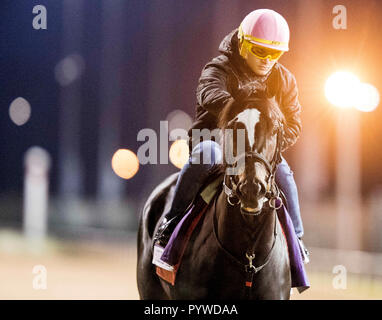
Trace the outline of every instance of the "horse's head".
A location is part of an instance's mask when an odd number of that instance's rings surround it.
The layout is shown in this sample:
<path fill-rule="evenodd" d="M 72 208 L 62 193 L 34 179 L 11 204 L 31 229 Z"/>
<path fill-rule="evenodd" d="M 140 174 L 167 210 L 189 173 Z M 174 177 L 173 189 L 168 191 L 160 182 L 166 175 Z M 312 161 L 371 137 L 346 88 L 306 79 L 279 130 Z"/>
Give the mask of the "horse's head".
<path fill-rule="evenodd" d="M 265 203 L 274 209 L 278 195 L 275 183 L 275 171 L 280 159 L 281 145 L 283 132 L 282 128 L 283 116 L 276 101 L 259 92 L 256 96 L 241 103 L 228 103 L 222 112 L 219 121 L 219 125 L 223 132 L 224 167 L 225 171 L 224 186 L 228 202 L 232 205 L 240 204 L 242 214 L 259 215 Z"/>

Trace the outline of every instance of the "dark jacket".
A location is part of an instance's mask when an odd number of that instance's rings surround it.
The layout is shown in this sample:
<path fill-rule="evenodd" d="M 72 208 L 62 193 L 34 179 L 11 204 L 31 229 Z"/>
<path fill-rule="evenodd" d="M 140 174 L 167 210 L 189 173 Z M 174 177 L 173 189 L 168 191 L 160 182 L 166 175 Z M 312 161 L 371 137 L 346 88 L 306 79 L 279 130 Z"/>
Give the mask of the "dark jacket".
<path fill-rule="evenodd" d="M 266 88 L 275 94 L 276 99 L 285 118 L 285 127 L 284 125 L 285 136 L 283 148 L 284 150 L 295 143 L 301 131 L 301 121 L 300 119 L 301 107 L 298 100 L 298 93 L 295 76 L 281 64 L 276 62 L 271 72 L 264 76 L 257 76 L 247 65 L 244 59 L 240 56 L 238 50 L 237 29 L 226 36 L 219 46 L 219 50 L 222 54 L 216 57 L 205 66 L 200 77 L 196 93 L 197 100 L 196 113 L 196 119 L 188 133 L 190 138 L 189 143 L 190 149 L 197 144 L 197 137 L 192 137 L 192 129 L 216 129 L 219 114 L 227 102 L 233 99 L 238 100 L 240 96 L 241 88 L 251 82 L 259 87 Z"/>

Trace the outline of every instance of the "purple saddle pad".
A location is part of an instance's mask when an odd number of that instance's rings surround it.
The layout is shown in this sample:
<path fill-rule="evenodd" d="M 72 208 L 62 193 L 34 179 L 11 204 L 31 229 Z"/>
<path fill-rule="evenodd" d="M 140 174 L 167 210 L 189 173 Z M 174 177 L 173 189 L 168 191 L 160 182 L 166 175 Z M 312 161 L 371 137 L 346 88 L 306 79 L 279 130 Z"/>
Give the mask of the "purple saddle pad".
<path fill-rule="evenodd" d="M 283 229 L 283 231 L 287 241 L 290 264 L 292 287 L 296 287 L 300 293 L 311 287 L 307 276 L 303 260 L 298 239 L 294 230 L 293 223 L 285 206 L 284 205 L 279 209 L 277 210 L 278 218 Z"/>

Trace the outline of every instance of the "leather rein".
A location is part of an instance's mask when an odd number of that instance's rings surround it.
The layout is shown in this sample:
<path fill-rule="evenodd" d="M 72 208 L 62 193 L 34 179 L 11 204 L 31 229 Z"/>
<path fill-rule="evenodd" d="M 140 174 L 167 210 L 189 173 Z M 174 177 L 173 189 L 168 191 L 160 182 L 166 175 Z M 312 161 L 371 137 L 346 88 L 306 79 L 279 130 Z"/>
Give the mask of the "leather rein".
<path fill-rule="evenodd" d="M 234 262 L 240 266 L 243 267 L 246 275 L 244 284 L 245 286 L 245 296 L 248 300 L 251 295 L 251 290 L 253 283 L 254 275 L 259 272 L 268 265 L 272 257 L 275 247 L 278 236 L 277 227 L 277 214 L 275 213 L 274 229 L 273 236 L 274 234 L 273 241 L 271 248 L 262 264 L 256 267 L 252 262 L 255 258 L 254 248 L 256 247 L 256 242 L 253 248 L 250 252 L 246 251 L 245 255 L 249 262 L 247 265 L 243 263 L 224 247 L 222 243 L 219 239 L 216 231 L 217 227 L 216 207 L 217 197 L 214 199 L 213 218 L 212 216 L 213 233 L 217 243 L 220 249 Z"/>

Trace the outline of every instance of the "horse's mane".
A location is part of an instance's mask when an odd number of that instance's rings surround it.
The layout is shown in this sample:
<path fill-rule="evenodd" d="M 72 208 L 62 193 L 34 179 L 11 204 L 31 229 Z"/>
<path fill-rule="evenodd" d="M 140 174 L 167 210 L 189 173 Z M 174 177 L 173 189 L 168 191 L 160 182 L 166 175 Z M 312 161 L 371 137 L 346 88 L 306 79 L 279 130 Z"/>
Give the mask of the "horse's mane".
<path fill-rule="evenodd" d="M 285 120 L 284 116 L 280 109 L 278 104 L 274 97 L 269 97 L 266 92 L 262 91 L 258 91 L 253 95 L 245 99 L 246 100 L 239 101 L 232 99 L 227 102 L 220 114 L 218 121 L 218 127 L 222 129 L 226 128 L 227 124 L 237 115 L 241 112 L 250 107 L 254 107 L 259 110 L 261 114 L 260 121 L 267 121 L 267 127 L 270 131 L 275 125 L 281 125 Z"/>

